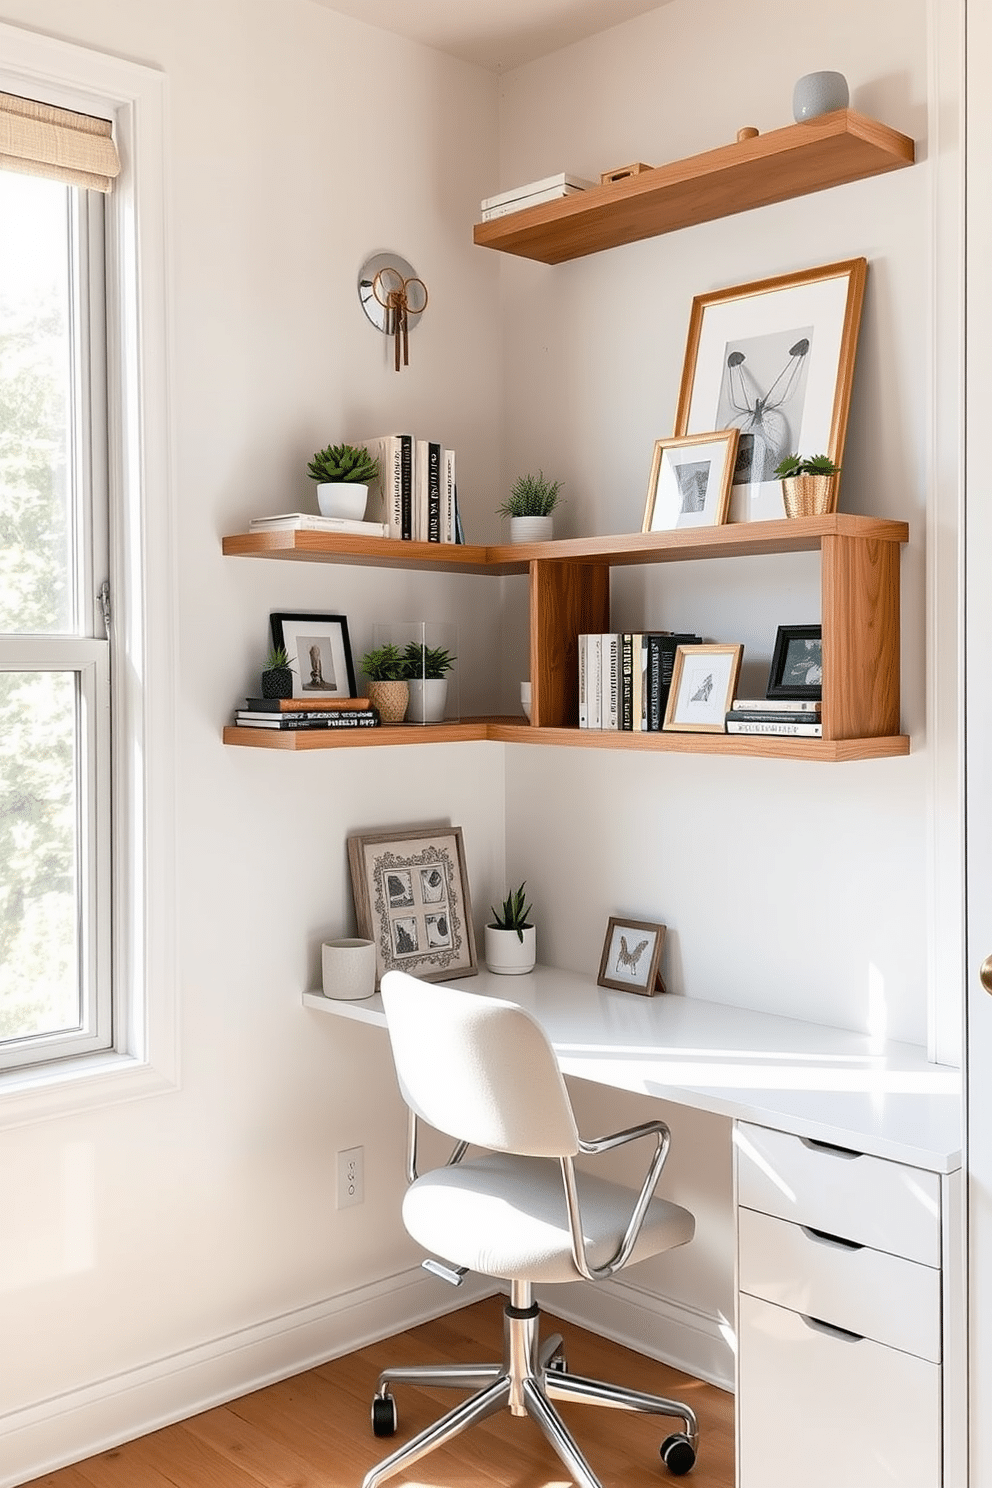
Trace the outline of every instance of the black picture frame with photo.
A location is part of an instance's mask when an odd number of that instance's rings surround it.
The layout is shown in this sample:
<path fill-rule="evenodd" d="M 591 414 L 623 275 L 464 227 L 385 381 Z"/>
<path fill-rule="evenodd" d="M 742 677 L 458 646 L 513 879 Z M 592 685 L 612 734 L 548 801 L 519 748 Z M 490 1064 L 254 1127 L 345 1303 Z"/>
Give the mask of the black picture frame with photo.
<path fill-rule="evenodd" d="M 269 615 L 273 648 L 284 648 L 289 657 L 293 672 L 293 698 L 357 697 L 356 679 L 350 642 L 347 619 L 344 615 L 312 612 L 274 612 Z"/>
<path fill-rule="evenodd" d="M 818 625 L 778 627 L 766 694 L 768 699 L 793 699 L 818 701 L 822 699 L 822 627 Z"/>

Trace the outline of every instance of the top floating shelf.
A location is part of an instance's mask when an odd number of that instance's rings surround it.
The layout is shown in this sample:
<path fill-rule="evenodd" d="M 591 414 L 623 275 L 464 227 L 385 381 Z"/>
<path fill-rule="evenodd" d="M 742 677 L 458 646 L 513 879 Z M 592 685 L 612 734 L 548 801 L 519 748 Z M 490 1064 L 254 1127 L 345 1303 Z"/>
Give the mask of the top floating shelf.
<path fill-rule="evenodd" d="M 915 163 L 914 140 L 849 108 L 699 154 L 631 177 L 474 226 L 474 243 L 545 263 L 553 264 L 888 172 Z"/>

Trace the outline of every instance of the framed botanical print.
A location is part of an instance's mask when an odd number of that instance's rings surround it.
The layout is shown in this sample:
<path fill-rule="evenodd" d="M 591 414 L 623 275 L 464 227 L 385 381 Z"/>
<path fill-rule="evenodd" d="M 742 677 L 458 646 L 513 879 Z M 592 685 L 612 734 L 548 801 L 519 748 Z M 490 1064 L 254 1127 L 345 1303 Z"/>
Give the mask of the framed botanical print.
<path fill-rule="evenodd" d="M 373 940 L 376 946 L 376 986 L 385 970 L 400 969 L 430 982 L 477 974 L 475 939 L 461 829 L 455 826 L 420 829 L 398 829 L 348 837 L 348 853 L 359 936 Z"/>

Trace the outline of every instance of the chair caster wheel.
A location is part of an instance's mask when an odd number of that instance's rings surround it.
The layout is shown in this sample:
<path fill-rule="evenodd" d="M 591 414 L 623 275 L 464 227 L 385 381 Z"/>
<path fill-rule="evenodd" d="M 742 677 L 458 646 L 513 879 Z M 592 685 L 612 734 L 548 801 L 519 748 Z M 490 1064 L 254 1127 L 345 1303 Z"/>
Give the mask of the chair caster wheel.
<path fill-rule="evenodd" d="M 568 1372 L 568 1368 L 567 1359 L 564 1353 L 559 1352 L 553 1355 L 548 1362 L 547 1367 L 549 1371 L 563 1374 Z"/>
<path fill-rule="evenodd" d="M 696 1454 L 688 1437 L 682 1433 L 674 1433 L 665 1439 L 660 1448 L 661 1458 L 670 1473 L 674 1476 L 681 1476 L 687 1474 L 695 1464 Z"/>
<path fill-rule="evenodd" d="M 393 1395 L 387 1394 L 383 1396 L 377 1395 L 373 1398 L 371 1413 L 372 1427 L 375 1437 L 388 1437 L 393 1435 L 397 1428 L 397 1414 L 395 1401 Z"/>

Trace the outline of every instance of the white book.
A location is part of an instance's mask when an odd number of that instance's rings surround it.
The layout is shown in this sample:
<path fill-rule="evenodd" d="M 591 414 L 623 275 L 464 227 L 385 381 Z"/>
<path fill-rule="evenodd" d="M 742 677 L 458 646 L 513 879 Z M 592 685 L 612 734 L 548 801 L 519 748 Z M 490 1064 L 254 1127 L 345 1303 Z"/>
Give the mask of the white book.
<path fill-rule="evenodd" d="M 765 722 L 754 720 L 734 720 L 731 716 L 726 723 L 727 732 L 733 734 L 822 737 L 822 723 L 810 721 L 784 722 Z"/>
<path fill-rule="evenodd" d="M 602 728 L 602 635 L 591 634 L 587 636 L 588 654 L 588 727 L 592 729 Z"/>
<path fill-rule="evenodd" d="M 579 634 L 578 639 L 578 724 L 580 728 L 588 728 L 588 698 L 587 694 L 588 676 L 588 644 L 589 638 L 587 634 Z"/>
<path fill-rule="evenodd" d="M 455 450 L 444 448 L 443 453 L 442 484 L 442 541 L 455 544 L 457 537 L 456 508 L 455 493 L 456 489 L 455 470 Z"/>
<path fill-rule="evenodd" d="M 731 709 L 744 712 L 787 712 L 819 714 L 822 710 L 822 703 L 818 700 L 792 699 L 756 699 L 758 700 L 734 699 Z"/>
<path fill-rule="evenodd" d="M 382 522 L 331 517 L 308 513 L 289 513 L 267 517 L 250 519 L 248 532 L 287 530 L 320 531 L 333 532 L 375 537 L 386 537 L 386 527 Z"/>
<path fill-rule="evenodd" d="M 490 207 L 481 208 L 481 221 L 485 222 L 506 216 L 535 205 L 561 199 L 571 195 L 580 194 L 584 188 L 565 186 L 552 188 Z"/>
<path fill-rule="evenodd" d="M 513 187 L 482 200 L 480 209 L 485 210 L 519 198 L 562 187 L 568 187 L 579 190 L 590 189 L 600 183 L 582 178 L 567 172 L 561 172 L 530 183 Z"/>
<path fill-rule="evenodd" d="M 370 485 L 367 516 L 385 523 L 387 537 L 399 539 L 403 536 L 403 484 L 402 435 L 386 435 L 359 441 L 379 461 L 379 478 Z"/>

